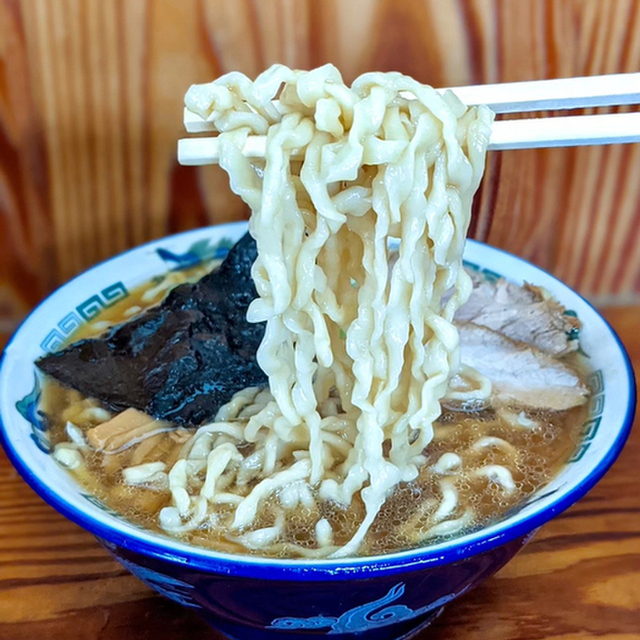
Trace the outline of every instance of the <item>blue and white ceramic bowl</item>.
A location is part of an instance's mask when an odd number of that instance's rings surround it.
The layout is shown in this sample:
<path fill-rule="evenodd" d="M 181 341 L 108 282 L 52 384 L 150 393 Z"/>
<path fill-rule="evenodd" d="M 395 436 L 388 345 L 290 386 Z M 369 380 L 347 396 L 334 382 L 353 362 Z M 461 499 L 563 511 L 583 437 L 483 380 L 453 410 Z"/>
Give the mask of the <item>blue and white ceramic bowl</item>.
<path fill-rule="evenodd" d="M 133 525 L 89 495 L 49 455 L 47 431 L 38 408 L 40 378 L 33 362 L 47 351 L 57 350 L 82 323 L 91 322 L 100 310 L 129 295 L 131 289 L 168 270 L 184 268 L 213 257 L 222 257 L 247 228 L 243 222 L 188 232 L 144 245 L 92 268 L 51 295 L 26 320 L 6 348 L 0 370 L 0 409 L 2 440 L 10 459 L 31 487 L 54 508 L 95 535 L 125 567 L 162 594 L 198 612 L 221 631 L 237 639 L 299 638 L 322 634 L 343 638 L 360 637 L 375 640 L 408 637 L 431 621 L 446 604 L 498 571 L 521 547 L 537 528 L 564 510 L 590 490 L 615 460 L 627 437 L 633 419 L 635 400 L 633 373 L 627 355 L 612 329 L 586 301 L 548 274 L 518 258 L 474 241 L 468 243 L 465 255 L 468 264 L 494 278 L 499 274 L 517 282 L 527 281 L 544 287 L 580 318 L 584 326 L 580 338 L 594 371 L 590 379 L 593 395 L 581 445 L 560 475 L 524 504 L 493 525 L 461 537 L 424 548 L 376 557 L 320 561 L 264 559 L 229 555 L 191 546 Z"/>

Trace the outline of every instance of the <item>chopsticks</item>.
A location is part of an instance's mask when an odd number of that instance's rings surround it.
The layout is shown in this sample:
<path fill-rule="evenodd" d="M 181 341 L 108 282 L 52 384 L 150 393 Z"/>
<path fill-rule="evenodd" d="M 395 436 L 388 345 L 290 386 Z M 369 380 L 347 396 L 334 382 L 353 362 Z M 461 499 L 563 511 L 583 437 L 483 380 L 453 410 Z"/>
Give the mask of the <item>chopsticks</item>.
<path fill-rule="evenodd" d="M 594 107 L 633 105 L 640 104 L 640 73 L 629 73 L 566 79 L 454 87 L 450 89 L 467 105 L 485 104 L 497 113 L 512 113 L 545 110 L 565 110 Z M 627 113 L 553 117 L 495 121 L 492 126 L 489 149 L 498 150 L 640 142 L 640 112 Z M 178 141 L 178 161 L 184 165 L 200 165 L 217 163 L 219 158 L 218 144 L 215 138 L 187 138 Z M 184 122 L 188 133 L 201 133 L 213 130 L 212 123 L 185 109 Z M 259 158 L 265 155 L 266 136 L 250 136 L 242 152 L 246 157 Z M 448 89 L 438 89 L 442 93 Z"/>
<path fill-rule="evenodd" d="M 625 73 L 560 79 L 454 87 L 450 88 L 464 104 L 471 105 L 486 104 L 496 113 L 508 113 L 550 110 L 565 110 L 583 108 L 627 105 L 640 103 L 640 73 Z"/>

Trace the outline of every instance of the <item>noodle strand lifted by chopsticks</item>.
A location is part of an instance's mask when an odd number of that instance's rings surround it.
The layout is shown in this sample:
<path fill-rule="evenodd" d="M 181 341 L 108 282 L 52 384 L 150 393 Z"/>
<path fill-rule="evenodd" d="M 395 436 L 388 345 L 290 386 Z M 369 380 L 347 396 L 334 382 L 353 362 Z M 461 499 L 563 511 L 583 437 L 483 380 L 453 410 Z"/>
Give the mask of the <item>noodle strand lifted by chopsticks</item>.
<path fill-rule="evenodd" d="M 481 179 L 492 114 L 484 107 L 467 109 L 451 94 L 443 95 L 399 73 L 367 73 L 347 88 L 335 66 L 327 65 L 307 73 L 275 65 L 252 81 L 240 73 L 230 73 L 210 84 L 192 86 L 186 97 L 186 107 L 212 122 L 219 132 L 220 164 L 229 174 L 232 189 L 253 209 L 249 229 L 257 244 L 259 254 L 252 271 L 259 297 L 250 306 L 248 317 L 253 322 L 266 321 L 266 332 L 256 358 L 268 377 L 272 398 L 240 423 L 243 435 L 233 443 L 250 442 L 257 485 L 244 482 L 230 527 L 239 531 L 250 530 L 260 502 L 292 482 L 305 481 L 319 499 L 348 504 L 359 494 L 367 514 L 352 539 L 332 554 L 336 556 L 354 555 L 387 496 L 401 482 L 416 479 L 450 377 L 459 370 L 458 334 L 452 323 L 454 313 L 470 294 L 471 282 L 462 267 L 462 252 L 470 217 L 471 199 Z M 202 499 L 214 513 L 216 487 L 223 472 L 239 479 L 247 474 L 236 452 L 215 468 L 216 476 L 186 514 L 183 489 L 179 491 L 181 517 L 195 523 L 203 522 Z M 243 142 L 249 135 L 267 135 L 266 158 L 249 160 L 242 155 Z M 390 267 L 389 238 L 399 239 L 398 259 Z M 175 510 L 160 518 L 179 528 Z M 176 483 L 189 484 L 185 474 L 168 474 Z M 303 161 L 291 160 L 293 149 L 304 149 Z M 264 537 L 272 542 L 281 524 Z M 453 293 L 443 305 L 443 294 L 453 288 Z M 332 539 L 323 522 L 323 539 Z M 415 99 L 403 98 L 400 92 L 410 92 Z M 231 479 L 224 490 L 233 492 Z M 233 439 L 221 432 L 216 438 Z"/>

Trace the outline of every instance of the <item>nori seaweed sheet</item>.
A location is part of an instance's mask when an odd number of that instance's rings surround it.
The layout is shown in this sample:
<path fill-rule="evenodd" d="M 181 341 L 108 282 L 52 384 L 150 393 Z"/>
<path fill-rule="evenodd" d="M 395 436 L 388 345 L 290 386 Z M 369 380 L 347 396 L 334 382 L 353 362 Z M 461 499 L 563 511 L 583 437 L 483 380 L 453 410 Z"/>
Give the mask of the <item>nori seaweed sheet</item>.
<path fill-rule="evenodd" d="M 199 425 L 212 420 L 220 406 L 246 386 L 265 386 L 268 380 L 257 364 L 255 355 L 264 333 L 264 324 L 247 323 L 246 316 L 248 305 L 257 295 L 251 275 L 251 267 L 257 255 L 255 241 L 247 233 L 232 249 L 220 267 L 193 284 L 180 285 L 173 289 L 162 303 L 129 322 L 113 327 L 103 337 L 78 341 L 62 351 L 44 356 L 36 364 L 41 370 L 86 396 L 94 398 L 113 411 L 122 411 L 130 406 L 160 419 L 184 425 Z"/>

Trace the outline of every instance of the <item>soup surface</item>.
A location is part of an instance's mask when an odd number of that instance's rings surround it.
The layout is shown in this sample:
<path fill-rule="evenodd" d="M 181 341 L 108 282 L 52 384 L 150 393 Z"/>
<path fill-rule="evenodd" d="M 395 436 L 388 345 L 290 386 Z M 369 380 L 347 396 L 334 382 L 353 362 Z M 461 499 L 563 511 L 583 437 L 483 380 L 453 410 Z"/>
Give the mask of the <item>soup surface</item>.
<path fill-rule="evenodd" d="M 472 405 L 445 400 L 417 479 L 399 484 L 383 505 L 358 552 L 365 555 L 393 552 L 468 532 L 498 520 L 557 475 L 577 447 L 587 410 L 587 402 L 562 411 L 501 402 L 492 407 L 491 401 Z M 209 439 L 205 454 L 229 441 L 224 433 L 209 433 L 193 442 L 196 429 L 155 422 L 155 427 L 134 438 L 126 431 L 121 441 L 107 439 L 97 446 L 90 435 L 97 426 L 107 423 L 114 416 L 95 401 L 48 378 L 41 406 L 49 420 L 51 441 L 57 457 L 89 492 L 111 509 L 144 528 L 166 533 L 158 514 L 173 504 L 164 470 L 172 468 L 180 458 L 198 462 L 197 443 Z M 231 526 L 237 501 L 223 491 L 213 513 L 192 530 L 170 532 L 185 541 L 223 551 L 281 557 L 326 555 L 326 549 L 339 547 L 351 539 L 365 517 L 365 507 L 357 495 L 348 507 L 322 497 L 308 483 L 296 481 L 270 494 L 261 503 L 250 528 L 235 529 Z M 126 321 L 160 301 L 171 287 L 185 280 L 197 280 L 204 272 L 204 267 L 185 272 L 173 272 L 133 291 L 131 295 L 79 330 L 74 339 L 98 336 L 106 327 Z M 186 489 L 192 496 L 202 492 L 206 479 L 206 464 L 190 478 Z M 246 497 L 263 479 L 248 474 L 244 483 L 236 483 L 234 493 Z M 561 359 L 584 378 L 584 359 L 574 351 Z M 241 407 L 238 417 L 252 414 L 261 394 Z M 253 444 L 247 442 L 236 445 L 246 460 L 251 458 Z M 131 476 L 130 468 L 146 470 L 142 481 Z M 226 481 L 223 473 L 218 477 L 218 491 Z M 284 462 L 294 464 L 295 452 Z"/>

